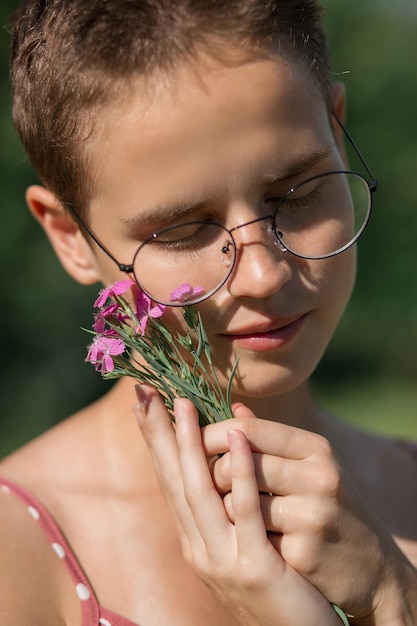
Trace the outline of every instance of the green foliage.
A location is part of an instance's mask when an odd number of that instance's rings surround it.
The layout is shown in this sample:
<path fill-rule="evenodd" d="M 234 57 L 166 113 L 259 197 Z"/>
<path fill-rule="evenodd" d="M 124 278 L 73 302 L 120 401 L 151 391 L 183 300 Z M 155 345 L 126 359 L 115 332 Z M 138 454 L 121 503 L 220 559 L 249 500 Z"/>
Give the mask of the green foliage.
<path fill-rule="evenodd" d="M 348 419 L 365 420 L 371 404 L 363 402 L 359 405 L 348 404 L 359 381 L 379 407 L 379 389 L 399 400 L 410 397 L 410 414 L 414 415 L 417 397 L 406 391 L 413 387 L 417 373 L 416 354 L 417 340 L 417 291 L 414 280 L 417 263 L 416 177 L 417 155 L 417 55 L 413 54 L 417 32 L 417 9 L 411 0 L 369 0 L 364 3 L 353 3 L 349 0 L 326 0 L 328 28 L 333 56 L 334 78 L 346 83 L 348 94 L 348 127 L 381 183 L 375 202 L 374 216 L 359 244 L 359 266 L 357 287 L 345 317 L 315 378 L 319 389 L 342 389 L 337 410 Z M 59 266 L 42 233 L 25 209 L 24 191 L 28 184 L 36 181 L 12 129 L 7 68 L 8 35 L 3 28 L 0 33 L 0 174 L 2 198 L 2 226 L 0 230 L 1 272 L 2 349 L 4 366 L 2 378 L 0 454 L 25 441 L 87 403 L 109 388 L 84 361 L 86 338 L 80 327 L 89 325 L 96 287 L 85 289 L 74 284 Z M 17 0 L 0 0 L 0 23 L 4 24 L 8 15 L 18 4 Z M 386 417 L 389 429 L 395 430 L 397 415 L 391 414 Z M 385 406 L 392 406 L 385 395 Z"/>
<path fill-rule="evenodd" d="M 412 384 L 417 374 L 415 351 L 417 344 L 417 291 L 414 287 L 414 276 L 417 265 L 416 220 L 417 190 L 414 171 L 417 164 L 417 120 L 415 114 L 415 104 L 417 100 L 417 57 L 411 53 L 417 34 L 417 12 L 412 2 L 392 3 L 377 1 L 353 4 L 347 0 L 327 0 L 327 19 L 335 80 L 342 80 L 347 88 L 347 125 L 380 181 L 380 187 L 375 198 L 373 215 L 369 226 L 359 243 L 359 268 L 356 288 L 350 306 L 320 371 L 337 377 L 357 374 L 361 377 L 406 380 Z"/>

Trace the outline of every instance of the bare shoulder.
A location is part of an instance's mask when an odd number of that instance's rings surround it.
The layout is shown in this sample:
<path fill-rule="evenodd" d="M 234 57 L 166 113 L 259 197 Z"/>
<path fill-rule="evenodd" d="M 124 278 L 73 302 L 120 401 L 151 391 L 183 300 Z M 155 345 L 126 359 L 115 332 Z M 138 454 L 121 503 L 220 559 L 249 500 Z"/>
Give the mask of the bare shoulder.
<path fill-rule="evenodd" d="M 62 528 L 66 526 L 66 515 L 61 503 L 66 501 L 68 493 L 77 492 L 82 482 L 80 476 L 89 474 L 85 471 L 87 462 L 94 464 L 94 437 L 90 423 L 94 421 L 94 411 L 88 409 L 71 417 L 11 454 L 0 462 L 0 484 L 4 484 L 0 491 L 0 623 L 22 626 L 29 624 L 36 626 L 78 626 L 81 620 L 80 605 L 70 573 L 55 553 L 47 536 L 36 515 L 36 505 L 32 506 L 18 495 L 19 487 L 35 497 L 35 503 L 43 504 Z M 77 509 L 77 501 L 75 497 L 70 503 L 71 507 Z M 6 486 L 9 480 L 13 486 L 12 490 Z"/>
<path fill-rule="evenodd" d="M 68 466 L 72 467 L 71 476 L 76 476 L 78 467 L 82 471 L 80 464 L 88 459 L 91 464 L 93 460 L 92 451 L 94 447 L 91 423 L 93 423 L 92 406 L 68 418 L 12 453 L 0 461 L 0 474 L 9 478 L 35 492 L 39 497 L 38 486 L 42 485 L 41 491 L 47 490 L 49 484 L 55 483 L 61 480 L 67 482 L 69 478 Z"/>
<path fill-rule="evenodd" d="M 413 563 L 417 566 L 417 455 L 410 445 L 402 445 L 398 438 L 385 436 L 342 425 L 341 438 L 337 451 L 368 505 L 390 531 L 404 552 Z"/>
<path fill-rule="evenodd" d="M 78 626 L 81 620 L 79 600 L 76 595 L 70 574 L 52 548 L 51 543 L 37 520 L 33 507 L 19 497 L 15 491 L 3 485 L 0 489 L 0 620 L 2 624 L 45 626 Z M 77 450 L 88 445 L 80 435 L 85 421 L 77 415 L 63 422 L 11 454 L 0 462 L 0 476 L 23 488 L 53 511 L 57 495 L 68 481 L 68 469 Z"/>
<path fill-rule="evenodd" d="M 24 626 L 28 624 L 35 626 L 58 626 L 66 624 L 80 624 L 79 607 L 69 577 L 54 553 L 47 539 L 26 506 L 6 488 L 1 488 L 0 493 L 0 623 Z"/>

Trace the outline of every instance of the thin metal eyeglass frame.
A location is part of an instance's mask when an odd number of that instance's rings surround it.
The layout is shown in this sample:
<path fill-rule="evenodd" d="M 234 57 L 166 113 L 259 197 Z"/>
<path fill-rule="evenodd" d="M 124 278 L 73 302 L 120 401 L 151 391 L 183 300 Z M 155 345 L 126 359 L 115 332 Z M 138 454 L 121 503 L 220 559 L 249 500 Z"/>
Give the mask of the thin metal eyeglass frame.
<path fill-rule="evenodd" d="M 276 242 L 283 252 L 287 251 L 297 257 L 309 260 L 319 260 L 336 256 L 351 247 L 359 238 L 368 224 L 372 210 L 372 194 L 377 191 L 379 183 L 350 133 L 334 111 L 332 115 L 341 129 L 360 161 L 371 180 L 366 180 L 359 172 L 348 170 L 336 170 L 323 173 L 302 181 L 293 188 L 289 189 L 279 200 L 285 198 L 301 185 L 314 179 L 334 174 L 354 174 L 362 178 L 369 188 L 369 206 L 366 219 L 359 231 L 348 244 L 333 252 L 325 255 L 313 257 L 299 254 L 287 247 L 280 237 L 280 232 L 276 230 L 275 217 L 279 207 L 279 203 L 273 214 L 260 217 L 229 229 L 220 224 L 216 224 L 230 235 L 234 248 L 234 253 L 231 265 L 225 277 L 219 285 L 208 293 L 189 303 L 185 302 L 180 303 L 170 302 L 169 306 L 175 307 L 198 303 L 209 298 L 223 286 L 232 273 L 235 263 L 237 246 L 232 233 L 244 227 L 264 220 L 271 219 L 271 228 L 276 238 Z M 144 291 L 151 299 L 157 302 L 154 297 L 143 288 L 134 271 L 135 260 L 141 248 L 160 233 L 178 227 L 178 225 L 162 229 L 158 232 L 154 233 L 138 246 L 131 264 L 120 263 L 83 220 L 72 205 L 67 202 L 66 207 L 77 222 L 96 244 L 117 266 L 122 273 L 133 274 L 135 280 L 140 289 Z M 204 223 L 204 221 L 191 221 L 186 224 L 199 223 Z"/>

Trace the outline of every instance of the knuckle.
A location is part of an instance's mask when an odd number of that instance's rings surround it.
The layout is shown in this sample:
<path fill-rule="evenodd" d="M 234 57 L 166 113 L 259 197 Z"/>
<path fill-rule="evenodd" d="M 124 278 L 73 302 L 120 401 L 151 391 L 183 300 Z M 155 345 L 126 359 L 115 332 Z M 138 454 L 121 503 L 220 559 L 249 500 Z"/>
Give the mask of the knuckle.
<path fill-rule="evenodd" d="M 190 563 L 194 571 L 201 580 L 211 588 L 229 589 L 234 587 L 236 583 L 236 579 L 235 572 L 223 563 L 219 563 L 216 559 L 211 558 L 207 553 L 198 552 L 192 556 L 192 560 Z"/>
<path fill-rule="evenodd" d="M 201 500 L 201 492 L 196 486 L 192 485 L 187 485 L 189 486 L 184 487 L 184 496 L 187 503 L 192 510 Z"/>
<path fill-rule="evenodd" d="M 268 583 L 269 582 L 265 574 L 265 570 L 262 566 L 257 566 L 253 563 L 253 559 L 243 559 L 239 558 L 232 572 L 228 576 L 227 581 L 228 579 L 229 588 L 238 590 L 239 594 L 244 593 L 251 595 L 256 594 L 263 591 Z"/>
<path fill-rule="evenodd" d="M 316 454 L 319 454 L 325 458 L 329 458 L 333 457 L 333 449 L 328 439 L 321 435 L 315 434 L 314 437 L 314 450 Z"/>
<path fill-rule="evenodd" d="M 195 572 L 199 579 L 203 581 L 206 585 L 212 586 L 217 577 L 216 574 L 216 569 L 213 565 L 208 559 L 206 554 L 202 554 L 201 552 L 191 552 L 188 562 L 194 572 Z"/>
<path fill-rule="evenodd" d="M 308 540 L 311 547 L 323 542 L 330 543 L 339 541 L 339 521 L 336 509 L 331 506 L 326 506 L 320 499 L 313 499 L 304 509 L 301 523 L 303 529 L 302 533 L 303 539 L 300 541 Z"/>
<path fill-rule="evenodd" d="M 236 579 L 239 581 L 239 585 L 249 592 L 255 591 L 262 588 L 264 581 L 264 575 L 262 571 L 255 567 L 252 559 L 243 558 L 239 558 L 237 565 Z"/>
<path fill-rule="evenodd" d="M 299 541 L 292 545 L 291 549 L 286 551 L 285 556 L 286 560 L 291 566 L 294 569 L 301 575 L 309 579 L 315 575 L 320 566 L 320 560 L 314 550 L 313 550 L 310 542 L 306 540 L 304 541 Z"/>
<path fill-rule="evenodd" d="M 310 531 L 314 536 L 319 538 L 323 538 L 329 534 L 329 530 L 333 527 L 333 522 L 332 518 L 328 513 L 321 503 L 315 501 L 315 503 L 310 507 L 307 521 Z"/>
<path fill-rule="evenodd" d="M 333 498 L 338 496 L 341 490 L 342 484 L 341 469 L 336 460 L 333 449 L 329 441 L 325 437 L 317 436 L 315 443 L 315 449 L 310 459 L 311 463 L 310 472 L 310 476 L 316 492 Z"/>
<path fill-rule="evenodd" d="M 243 432 L 247 439 L 252 443 L 258 441 L 261 437 L 266 428 L 266 424 L 264 420 L 249 418 L 251 417 L 239 417 L 234 419 L 234 428 Z"/>
<path fill-rule="evenodd" d="M 340 473 L 335 466 L 329 467 L 322 467 L 316 472 L 315 481 L 314 481 L 317 492 L 322 495 L 333 500 L 338 500 L 342 489 L 342 479 Z"/>
<path fill-rule="evenodd" d="M 233 494 L 231 499 L 233 506 L 233 510 L 235 518 L 239 518 L 242 519 L 247 517 L 251 514 L 253 514 L 254 506 L 253 501 L 244 495 L 241 497 Z"/>

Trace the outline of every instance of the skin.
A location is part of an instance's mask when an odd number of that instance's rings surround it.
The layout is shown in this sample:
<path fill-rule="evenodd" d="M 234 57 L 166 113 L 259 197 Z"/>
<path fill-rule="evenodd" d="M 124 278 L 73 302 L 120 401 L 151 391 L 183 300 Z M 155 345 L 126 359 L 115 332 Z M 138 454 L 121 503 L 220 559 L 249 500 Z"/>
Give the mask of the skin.
<path fill-rule="evenodd" d="M 103 605 L 142 624 L 204 625 L 215 623 L 295 626 L 309 624 L 336 626 L 340 623 L 324 596 L 355 614 L 355 624 L 413 624 L 415 573 L 390 536 L 417 562 L 417 493 L 409 478 L 415 470 L 409 457 L 394 445 L 341 424 L 315 404 L 307 382 L 335 329 L 353 288 L 356 261 L 353 249 L 333 259 L 312 262 L 298 259 L 272 245 L 261 222 L 238 231 L 239 262 L 225 287 L 200 307 L 221 378 L 225 383 L 234 354 L 240 354 L 234 425 L 223 423 L 198 430 L 194 408 L 184 399 L 176 403 L 176 432 L 154 390 L 142 388 L 136 401 L 132 381 L 124 378 L 104 397 L 2 462 L 0 471 L 31 489 L 50 510 L 67 535 Z M 290 184 L 344 162 L 339 129 L 333 135 L 322 94 L 296 66 L 280 59 L 260 60 L 228 68 L 201 58 L 193 68 L 180 68 L 170 83 L 134 81 L 114 106 L 100 116 L 87 148 L 98 164 L 96 192 L 90 203 L 89 226 L 120 261 L 129 263 L 142 236 L 169 223 L 173 207 L 193 207 L 193 219 L 213 218 L 231 228 L 267 212 L 267 200 L 278 191 L 270 178 L 287 176 L 294 163 L 305 163 L 326 145 L 332 151 Z M 25 523 L 18 506 L 0 508 L 0 537 L 14 536 L 22 554 L 17 560 L 5 540 L 1 606 L 11 624 L 40 624 L 79 624 L 79 605 L 60 562 L 40 562 L 29 552 L 43 543 Z M 87 241 L 50 192 L 36 185 L 27 192 L 29 206 L 46 231 L 65 269 L 80 283 L 110 283 L 122 278 L 114 263 Z M 277 348 L 264 350 L 255 330 L 290 315 L 303 316 L 301 327 Z M 16 593 L 23 575 L 27 588 L 37 588 L 36 597 L 16 604 Z M 226 335 L 249 326 L 253 342 L 249 347 Z M 334 93 L 335 110 L 343 117 L 344 92 L 336 85 Z M 165 317 L 173 329 L 182 323 L 177 310 Z M 51 589 L 34 584 L 39 579 L 55 581 Z M 102 545 L 111 546 L 111 569 L 103 549 Z M 140 433 L 130 407 L 136 402 Z M 401 508 L 396 507 L 399 483 L 402 487 Z M 39 622 L 33 616 L 34 602 L 38 608 Z M 275 533 L 268 541 L 264 527 Z M 38 564 L 27 568 L 29 556 Z"/>

